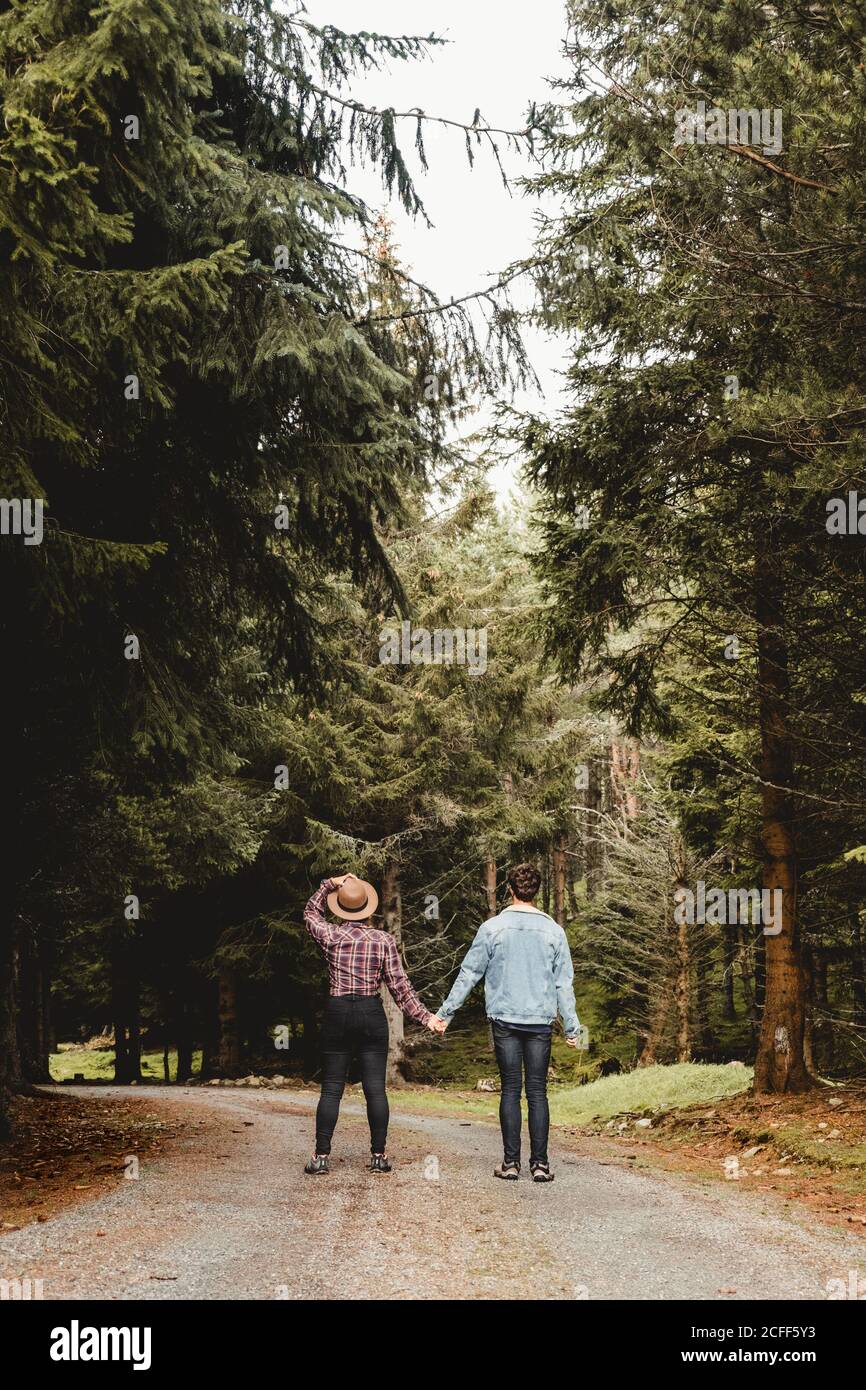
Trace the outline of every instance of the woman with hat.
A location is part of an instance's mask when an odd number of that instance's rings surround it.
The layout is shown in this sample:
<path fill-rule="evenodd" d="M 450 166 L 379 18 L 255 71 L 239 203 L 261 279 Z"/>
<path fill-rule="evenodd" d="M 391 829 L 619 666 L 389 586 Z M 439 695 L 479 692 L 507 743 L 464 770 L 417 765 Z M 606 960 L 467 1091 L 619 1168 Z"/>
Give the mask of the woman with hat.
<path fill-rule="evenodd" d="M 392 1169 L 385 1153 L 389 1111 L 385 1085 L 389 1032 L 379 989 L 383 980 L 402 1012 L 436 1032 L 443 1032 L 446 1025 L 432 1015 L 415 993 L 401 963 L 394 937 L 368 924 L 378 905 L 378 895 L 372 885 L 350 873 L 324 880 L 308 902 L 304 914 L 305 925 L 326 956 L 329 972 L 329 997 L 324 1017 L 322 1087 L 316 1118 L 316 1144 L 314 1157 L 304 1166 L 306 1174 L 328 1174 L 331 1145 L 347 1074 L 353 1055 L 359 1059 L 371 1136 L 371 1171 L 385 1173 Z M 333 915 L 342 920 L 337 924 L 329 923 L 323 914 L 325 902 Z"/>

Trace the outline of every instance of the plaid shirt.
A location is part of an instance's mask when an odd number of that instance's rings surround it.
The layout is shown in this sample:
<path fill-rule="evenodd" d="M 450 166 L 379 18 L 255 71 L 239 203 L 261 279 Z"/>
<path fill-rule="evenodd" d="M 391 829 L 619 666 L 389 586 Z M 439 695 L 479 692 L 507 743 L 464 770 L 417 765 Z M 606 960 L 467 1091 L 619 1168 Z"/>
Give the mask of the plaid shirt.
<path fill-rule="evenodd" d="M 323 881 L 306 905 L 304 919 L 307 929 L 326 954 L 329 969 L 330 993 L 334 997 L 355 994 L 370 996 L 376 995 L 383 979 L 395 1001 L 403 1012 L 425 1026 L 433 1015 L 422 1003 L 413 989 L 400 960 L 395 940 L 390 934 L 363 924 L 344 921 L 336 925 L 329 923 L 323 914 L 327 894 L 338 886 L 328 879 Z"/>

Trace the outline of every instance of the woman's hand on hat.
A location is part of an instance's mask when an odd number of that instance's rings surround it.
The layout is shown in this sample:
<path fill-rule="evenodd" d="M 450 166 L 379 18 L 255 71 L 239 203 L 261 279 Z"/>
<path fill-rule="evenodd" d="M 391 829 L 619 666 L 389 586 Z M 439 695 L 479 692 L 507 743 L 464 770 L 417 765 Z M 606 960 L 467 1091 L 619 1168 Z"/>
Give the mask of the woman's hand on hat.
<path fill-rule="evenodd" d="M 330 882 L 336 887 L 340 887 L 344 882 L 348 878 L 353 876 L 349 873 L 339 875 L 330 875 Z"/>

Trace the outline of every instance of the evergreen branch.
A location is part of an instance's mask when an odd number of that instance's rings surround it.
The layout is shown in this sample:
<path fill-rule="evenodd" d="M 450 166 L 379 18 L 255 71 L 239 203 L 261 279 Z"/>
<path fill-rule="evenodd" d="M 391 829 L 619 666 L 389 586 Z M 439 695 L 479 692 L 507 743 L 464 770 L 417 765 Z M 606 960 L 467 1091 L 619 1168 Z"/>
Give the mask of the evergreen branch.
<path fill-rule="evenodd" d="M 493 296 L 541 262 L 535 261 L 523 263 L 513 271 L 500 278 L 496 283 L 484 289 L 474 291 L 458 298 L 453 298 L 447 303 L 437 303 L 419 308 L 407 310 L 396 314 L 383 316 L 368 316 L 358 322 L 365 323 L 390 322 L 407 320 L 442 313 L 457 309 L 472 301 L 488 300 L 493 302 Z"/>
<path fill-rule="evenodd" d="M 299 86 L 315 95 L 357 115 L 366 115 L 378 119 L 412 119 L 457 129 L 470 136 L 493 138 L 496 134 L 517 141 L 530 139 L 534 130 L 544 134 L 547 127 L 531 119 L 526 127 L 520 130 L 494 127 L 480 124 L 480 111 L 476 111 L 473 123 L 466 123 L 450 118 L 426 114 L 420 107 L 398 112 L 392 108 L 379 109 L 367 106 L 357 101 L 340 97 L 314 83 L 301 72 L 297 71 L 290 74 L 297 82 Z M 272 62 L 271 66 L 285 74 L 285 70 L 278 64 Z"/>
<path fill-rule="evenodd" d="M 819 181 L 795 174 L 784 169 L 756 151 L 741 145 L 727 142 L 718 148 L 729 149 L 734 153 L 754 162 L 765 168 L 794 183 L 800 185 L 833 192 L 839 192 L 838 188 Z"/>

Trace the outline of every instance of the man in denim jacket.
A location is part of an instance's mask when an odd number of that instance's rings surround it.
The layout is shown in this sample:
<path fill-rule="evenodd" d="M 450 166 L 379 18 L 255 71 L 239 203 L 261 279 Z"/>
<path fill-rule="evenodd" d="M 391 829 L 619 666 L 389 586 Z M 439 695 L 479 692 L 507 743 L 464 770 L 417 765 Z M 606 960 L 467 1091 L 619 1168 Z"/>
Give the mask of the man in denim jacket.
<path fill-rule="evenodd" d="M 486 1013 L 491 1021 L 501 1081 L 500 1119 L 505 1160 L 494 1171 L 496 1177 L 516 1181 L 520 1174 L 521 1136 L 521 1089 L 524 1069 L 530 1134 L 530 1171 L 535 1182 L 553 1181 L 548 1159 L 549 1109 L 547 1098 L 547 1075 L 551 1050 L 552 1028 L 558 1012 L 561 1016 L 568 1044 L 577 1048 L 580 1028 L 574 1000 L 572 959 L 564 930 L 551 918 L 533 905 L 542 879 L 535 865 L 521 864 L 511 869 L 507 878 L 512 897 L 511 905 L 480 927 L 448 996 L 436 1015 L 445 1028 L 480 978 L 485 980 Z"/>

